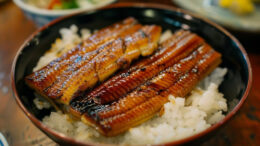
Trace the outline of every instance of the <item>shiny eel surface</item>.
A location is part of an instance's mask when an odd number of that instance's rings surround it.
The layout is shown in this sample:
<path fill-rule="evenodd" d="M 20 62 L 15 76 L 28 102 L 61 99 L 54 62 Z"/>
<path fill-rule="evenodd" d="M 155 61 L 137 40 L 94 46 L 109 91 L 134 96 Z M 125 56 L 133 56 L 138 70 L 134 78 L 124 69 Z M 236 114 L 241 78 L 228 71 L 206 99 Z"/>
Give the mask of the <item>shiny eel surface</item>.
<path fill-rule="evenodd" d="M 134 126 L 138 125 L 147 120 L 153 117 L 162 107 L 168 100 L 168 95 L 171 94 L 177 97 L 185 97 L 196 85 L 200 80 L 214 69 L 220 62 L 220 54 L 214 51 L 211 47 L 206 44 L 199 47 L 188 56 L 182 59 L 177 63 L 170 67 L 169 67 L 131 92 L 125 95 L 118 100 L 113 101 L 112 103 L 106 104 L 101 104 L 93 103 L 93 105 L 86 110 L 82 117 L 81 116 L 82 121 L 95 127 L 105 136 L 114 136 L 119 134 L 125 131 Z"/>
<path fill-rule="evenodd" d="M 198 36 L 187 31 L 179 31 L 161 45 L 161 49 L 152 56 L 147 59 L 141 61 L 131 67 L 128 70 L 118 74 L 113 77 L 94 89 L 89 93 L 82 98 L 79 98 L 71 102 L 71 111 L 74 115 L 78 116 L 84 112 L 88 107 L 92 105 L 93 102 L 101 104 L 109 103 L 110 102 L 116 100 L 137 87 L 159 73 L 161 71 L 172 65 L 182 58 L 186 56 L 204 42 L 204 40 Z"/>
<path fill-rule="evenodd" d="M 77 61 L 78 56 L 81 56 L 86 53 L 89 52 L 96 50 L 97 47 L 105 42 L 113 39 L 117 37 L 121 34 L 135 26 L 136 27 L 137 22 L 133 17 L 132 19 L 131 17 L 126 19 L 121 22 L 117 23 L 102 29 L 98 31 L 91 36 L 81 44 L 64 54 L 60 57 L 51 62 L 46 66 L 26 77 L 26 82 L 29 86 L 38 91 L 41 92 L 46 88 L 52 84 L 56 79 L 56 77 L 69 67 L 69 65 L 76 61 Z"/>
<path fill-rule="evenodd" d="M 141 26 L 140 24 L 136 24 L 126 30 L 119 35 L 117 39 L 113 39 L 108 41 L 103 44 L 97 46 L 96 50 L 89 50 L 84 52 L 80 52 L 70 57 L 65 58 L 63 62 L 57 63 L 57 65 L 52 69 L 56 71 L 56 73 L 46 74 L 40 74 L 34 73 L 26 78 L 27 84 L 38 91 L 44 96 L 48 98 L 54 99 L 58 102 L 64 104 L 68 104 L 73 97 L 79 93 L 91 88 L 96 84 L 103 81 L 115 72 L 121 68 L 129 66 L 133 59 L 137 59 L 140 55 L 144 56 L 151 55 L 157 47 L 158 42 L 161 32 L 161 28 L 155 25 L 151 25 Z M 31 77 L 36 78 L 43 75 L 47 76 L 44 81 L 36 82 L 39 80 L 35 80 Z"/>
<path fill-rule="evenodd" d="M 167 101 L 170 94 L 177 97 L 184 97 L 195 87 L 197 83 L 212 71 L 221 61 L 221 55 L 217 52 L 200 37 L 197 35 L 188 31 L 182 30 L 177 31 L 168 39 L 158 46 L 158 42 L 161 34 L 161 27 L 154 25 L 141 25 L 133 18 L 128 18 L 120 22 L 114 24 L 98 31 L 76 47 L 50 63 L 48 65 L 26 77 L 25 80 L 29 86 L 48 99 L 55 102 L 63 105 L 69 113 L 80 119 L 85 123 L 94 127 L 102 134 L 106 136 L 114 136 L 124 132 L 130 128 L 140 124 L 148 120 L 158 113 L 163 106 Z M 138 59 L 141 55 L 143 57 L 132 64 L 133 61 Z"/>
<path fill-rule="evenodd" d="M 154 116 L 168 100 L 168 95 L 171 94 L 175 96 L 182 97 L 186 96 L 202 78 L 211 72 L 221 61 L 221 55 L 215 51 L 201 38 L 195 34 L 185 31 L 179 31 L 170 38 L 161 44 L 160 49 L 152 56 L 148 59 L 144 59 L 133 65 L 128 69 L 119 73 L 91 91 L 81 97 L 77 98 L 70 103 L 70 112 L 77 117 L 81 117 L 82 121 L 97 128 L 104 136 L 112 136 L 117 135 L 125 131 L 134 126 L 138 125 Z"/>

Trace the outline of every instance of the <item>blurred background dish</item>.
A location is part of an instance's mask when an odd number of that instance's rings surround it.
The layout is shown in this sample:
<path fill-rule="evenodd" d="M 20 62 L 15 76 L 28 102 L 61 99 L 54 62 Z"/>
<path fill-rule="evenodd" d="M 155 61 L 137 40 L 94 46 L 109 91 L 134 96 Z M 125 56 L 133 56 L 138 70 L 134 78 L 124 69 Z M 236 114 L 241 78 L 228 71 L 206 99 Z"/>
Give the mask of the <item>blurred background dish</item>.
<path fill-rule="evenodd" d="M 255 2 L 258 0 L 250 1 L 252 0 L 172 0 L 174 3 L 181 7 L 186 9 L 197 13 L 200 15 L 207 17 L 216 22 L 232 30 L 237 31 L 247 32 L 254 33 L 260 33 L 260 7 L 259 2 Z"/>
<path fill-rule="evenodd" d="M 16 5 L 21 9 L 22 9 L 24 13 L 28 18 L 33 20 L 36 24 L 38 26 L 42 26 L 59 17 L 71 14 L 89 10 L 93 10 L 107 5 L 112 3 L 116 1 L 117 0 L 66 0 L 66 2 L 63 1 L 65 0 L 13 0 Z"/>

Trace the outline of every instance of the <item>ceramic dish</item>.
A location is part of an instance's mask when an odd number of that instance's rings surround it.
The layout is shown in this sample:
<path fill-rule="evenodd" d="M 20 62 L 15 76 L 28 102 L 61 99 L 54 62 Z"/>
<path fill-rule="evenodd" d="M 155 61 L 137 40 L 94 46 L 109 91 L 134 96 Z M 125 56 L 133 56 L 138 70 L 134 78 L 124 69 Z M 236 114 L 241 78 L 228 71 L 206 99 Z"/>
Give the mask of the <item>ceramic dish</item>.
<path fill-rule="evenodd" d="M 89 10 L 89 11 L 92 10 L 99 8 L 112 3 L 116 1 L 117 0 L 106 0 L 105 2 L 95 5 L 84 8 L 71 9 L 61 10 L 51 10 L 43 9 L 30 5 L 25 2 L 27 0 L 13 0 L 16 5 L 23 10 L 24 14 L 30 19 L 31 19 L 35 22 L 37 26 L 42 26 L 46 24 L 59 17 L 71 14 Z"/>
<path fill-rule="evenodd" d="M 243 16 L 237 15 L 226 9 L 220 7 L 212 2 L 212 0 L 171 0 L 179 6 L 188 10 L 198 13 L 198 14 L 206 17 L 230 29 L 237 31 L 247 32 L 254 33 L 260 33 L 260 6 L 258 5 L 255 6 L 255 10 L 252 14 Z"/>
<path fill-rule="evenodd" d="M 57 20 L 45 26 L 38 30 L 30 37 L 25 42 L 18 51 L 13 63 L 11 76 L 14 95 L 18 104 L 32 122 L 41 130 L 58 143 L 63 144 L 84 145 L 86 144 L 91 145 L 95 144 L 89 142 L 83 143 L 75 140 L 62 134 L 58 133 L 47 127 L 41 122 L 42 118 L 50 113 L 50 110 L 38 110 L 33 103 L 34 95 L 31 89 L 26 86 L 24 81 L 24 77 L 32 72 L 32 69 L 36 64 L 38 60 L 47 50 L 55 39 L 59 36 L 59 29 L 63 27 L 68 27 L 72 24 L 76 24 L 80 28 L 88 28 L 93 30 L 98 29 L 130 16 L 132 16 L 139 20 L 143 24 L 157 24 L 163 27 L 163 29 L 170 29 L 173 31 L 180 28 L 188 29 L 200 35 L 211 45 L 218 51 L 222 53 L 223 57 L 222 67 L 227 67 L 228 71 L 224 81 L 220 86 L 219 90 L 224 94 L 228 101 L 230 101 L 236 98 L 240 101 L 226 116 L 223 120 L 207 129 L 195 135 L 177 141 L 173 141 L 165 144 L 181 144 L 194 141 L 195 140 L 201 140 L 202 137 L 207 137 L 214 131 L 219 128 L 231 118 L 241 107 L 248 95 L 252 82 L 252 73 L 249 60 L 243 46 L 231 34 L 221 27 L 212 22 L 176 8 L 156 4 L 124 3 L 119 3 L 98 10 L 91 13 L 82 13 Z"/>

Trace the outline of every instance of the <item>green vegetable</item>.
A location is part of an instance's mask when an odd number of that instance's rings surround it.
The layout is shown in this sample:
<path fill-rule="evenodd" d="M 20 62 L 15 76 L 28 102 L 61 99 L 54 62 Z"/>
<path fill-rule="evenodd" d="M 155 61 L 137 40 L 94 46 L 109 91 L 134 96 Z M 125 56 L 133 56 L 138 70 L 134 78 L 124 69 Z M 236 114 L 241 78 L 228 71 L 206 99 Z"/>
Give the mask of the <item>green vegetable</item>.
<path fill-rule="evenodd" d="M 63 9 L 62 8 L 62 6 L 58 4 L 54 4 L 56 5 L 53 5 L 52 9 L 57 10 Z"/>
<path fill-rule="evenodd" d="M 76 1 L 77 0 L 62 0 L 62 9 L 68 9 L 79 8 L 79 6 Z"/>

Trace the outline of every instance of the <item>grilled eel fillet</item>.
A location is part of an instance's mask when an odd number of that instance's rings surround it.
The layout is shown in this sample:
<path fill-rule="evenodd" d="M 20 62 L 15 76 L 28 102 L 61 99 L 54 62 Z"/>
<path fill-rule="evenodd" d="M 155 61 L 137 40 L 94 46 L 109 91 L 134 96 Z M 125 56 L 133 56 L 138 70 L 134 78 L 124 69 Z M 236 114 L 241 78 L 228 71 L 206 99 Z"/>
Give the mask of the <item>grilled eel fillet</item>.
<path fill-rule="evenodd" d="M 94 126 L 102 134 L 106 136 L 115 136 L 129 129 L 130 128 L 150 119 L 157 113 L 168 100 L 168 95 L 171 94 L 177 97 L 185 97 L 196 85 L 199 81 L 213 70 L 221 61 L 221 55 L 215 51 L 199 37 L 197 35 L 186 32 L 178 32 L 183 35 L 174 35 L 170 40 L 174 38 L 177 42 L 167 41 L 163 44 L 164 48 L 161 48 L 152 58 L 152 62 L 145 60 L 138 64 L 130 68 L 130 72 L 122 72 L 104 83 L 85 96 L 74 100 L 71 103 L 71 112 L 75 115 L 81 115 L 81 120 L 85 123 Z M 110 87 L 114 86 L 117 88 L 101 88 L 111 82 Z M 128 79 L 130 76 L 131 80 Z"/>
<path fill-rule="evenodd" d="M 48 78 L 41 70 L 30 75 L 26 79 L 27 84 L 38 91 L 44 96 L 49 98 L 54 99 L 59 103 L 67 105 L 73 97 L 77 95 L 77 93 L 83 92 L 88 89 L 93 87 L 97 82 L 101 82 L 103 81 L 119 69 L 128 66 L 132 60 L 137 59 L 140 55 L 144 56 L 151 55 L 157 47 L 157 45 L 160 35 L 162 29 L 158 26 L 153 25 L 147 26 L 141 26 L 140 24 L 133 25 L 124 31 L 118 34 L 118 37 L 110 40 L 101 45 L 97 45 L 96 49 L 88 49 L 88 51 L 81 52 L 81 51 L 71 56 L 66 58 L 61 62 L 56 63 L 53 68 L 49 67 L 57 73 L 47 74 Z M 42 79 L 40 78 L 44 77 L 46 79 L 38 81 L 38 78 Z M 44 66 L 43 70 L 49 68 Z M 48 66 L 54 64 L 51 62 Z M 37 73 L 41 71 L 41 74 Z"/>
<path fill-rule="evenodd" d="M 152 56 L 146 59 L 140 61 L 136 64 L 132 66 L 128 70 L 121 72 L 108 80 L 99 86 L 95 88 L 83 98 L 78 98 L 71 103 L 70 112 L 78 117 L 90 106 L 91 106 L 93 102 L 100 104 L 110 103 L 111 102 L 118 99 L 132 90 L 139 86 L 139 85 L 144 83 L 151 78 L 168 67 L 176 63 L 177 61 L 186 56 L 198 46 L 204 42 L 203 39 L 196 35 L 189 32 L 190 31 L 184 31 L 182 30 L 177 32 L 169 39 L 163 43 L 161 45 L 158 51 Z"/>
<path fill-rule="evenodd" d="M 69 67 L 69 65 L 76 61 L 78 58 L 78 56 L 80 56 L 91 51 L 92 51 L 96 50 L 97 46 L 107 41 L 112 40 L 132 27 L 137 24 L 137 21 L 133 18 L 130 17 L 122 21 L 123 22 L 116 23 L 112 25 L 102 29 L 98 31 L 84 41 L 84 42 L 73 49 L 64 54 L 60 57 L 51 62 L 46 66 L 39 70 L 26 77 L 26 83 L 33 88 L 41 92 L 46 88 L 52 84 L 56 79 L 57 75 L 61 74 L 63 71 Z"/>

